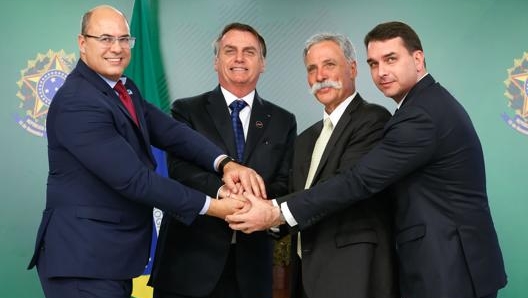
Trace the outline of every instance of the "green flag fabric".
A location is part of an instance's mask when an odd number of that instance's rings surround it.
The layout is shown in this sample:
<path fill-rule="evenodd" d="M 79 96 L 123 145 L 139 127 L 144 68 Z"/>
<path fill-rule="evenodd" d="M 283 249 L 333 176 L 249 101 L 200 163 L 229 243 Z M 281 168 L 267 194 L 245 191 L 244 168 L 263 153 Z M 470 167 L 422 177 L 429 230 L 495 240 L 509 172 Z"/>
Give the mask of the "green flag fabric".
<path fill-rule="evenodd" d="M 130 64 L 125 72 L 126 75 L 131 77 L 140 89 L 144 98 L 164 111 L 168 113 L 170 104 L 168 88 L 164 71 L 159 43 L 158 12 L 158 0 L 136 0 L 134 3 L 133 13 L 131 23 L 131 35 L 137 38 L 135 46 L 132 50 L 132 58 Z"/>
<path fill-rule="evenodd" d="M 136 38 L 135 46 L 132 50 L 132 58 L 125 74 L 133 79 L 145 99 L 158 107 L 165 112 L 169 111 L 170 102 L 168 89 L 164 71 L 159 43 L 158 26 L 158 4 L 157 0 L 135 0 L 131 22 L 131 35 Z M 132 297 L 139 298 L 152 298 L 152 288 L 146 285 L 151 272 L 154 255 L 157 239 L 157 228 L 154 224 L 150 256 L 149 261 L 143 274 L 133 280 L 133 290 Z M 153 154 L 157 163 L 156 173 L 167 177 L 167 170 L 165 153 L 157 148 L 152 147 Z M 153 219 L 154 223 L 161 221 L 162 213 L 160 210 L 154 209 L 153 214 Z"/>

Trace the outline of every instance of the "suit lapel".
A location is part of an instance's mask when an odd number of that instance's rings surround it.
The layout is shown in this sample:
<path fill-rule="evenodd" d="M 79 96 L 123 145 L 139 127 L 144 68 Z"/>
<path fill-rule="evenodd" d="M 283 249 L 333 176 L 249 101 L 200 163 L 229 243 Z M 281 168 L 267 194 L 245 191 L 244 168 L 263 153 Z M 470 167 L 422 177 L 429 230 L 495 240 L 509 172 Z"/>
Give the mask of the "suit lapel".
<path fill-rule="evenodd" d="M 109 102 L 114 105 L 118 107 L 125 117 L 127 117 L 132 124 L 133 121 L 125 106 L 121 102 L 116 92 L 111 88 L 109 84 L 102 79 L 99 75 L 92 70 L 81 60 L 79 60 L 77 69 L 78 68 L 81 74 L 97 89 L 105 95 L 110 98 Z M 131 96 L 135 107 L 140 104 L 134 98 L 138 95 L 131 94 Z M 126 89 L 129 90 L 129 86 L 125 86 Z"/>
<path fill-rule="evenodd" d="M 145 149 L 151 161 L 155 164 L 155 160 L 151 152 L 148 131 L 144 117 L 144 112 L 140 100 L 140 96 L 139 92 L 133 83 L 128 78 L 125 86 L 127 90 L 131 89 L 132 91 L 131 97 L 133 102 L 140 125 L 143 129 L 141 129 L 135 124 L 127 110 L 121 102 L 117 94 L 97 73 L 92 70 L 81 60 L 79 60 L 76 69 L 78 69 L 82 76 L 97 89 L 109 98 L 108 103 L 117 106 L 120 111 L 122 112 L 124 117 L 127 117 L 133 130 L 143 142 Z"/>
<path fill-rule="evenodd" d="M 156 164 L 156 162 L 151 149 L 150 138 L 148 129 L 146 121 L 144 115 L 144 108 L 142 104 L 141 95 L 139 91 L 131 79 L 127 78 L 125 86 L 132 100 L 138 121 L 139 125 L 140 126 L 136 125 L 130 114 L 119 98 L 119 96 L 113 92 L 112 92 L 117 98 L 118 105 L 121 111 L 124 113 L 138 137 L 142 140 L 145 150 L 153 164 Z"/>
<path fill-rule="evenodd" d="M 270 105 L 263 102 L 263 101 L 255 91 L 255 96 L 251 110 L 247 137 L 244 152 L 244 156 L 243 160 L 246 161 L 250 158 L 252 153 L 256 148 L 268 126 L 268 124 L 272 117 L 272 113 Z"/>
<path fill-rule="evenodd" d="M 144 115 L 144 108 L 141 102 L 141 98 L 139 92 L 136 88 L 132 88 L 128 85 L 132 83 L 128 83 L 124 85 L 131 97 L 136 113 L 139 124 L 139 127 L 135 124 L 131 116 L 125 106 L 121 102 L 119 98 L 119 107 L 128 118 L 131 124 L 138 134 L 141 134 L 146 145 L 150 147 L 150 140 L 149 142 L 150 137 L 148 133 L 148 129 L 146 127 L 146 121 Z M 127 83 L 129 80 L 127 77 Z"/>
<path fill-rule="evenodd" d="M 355 97 L 345 110 L 334 129 L 333 128 L 332 134 L 327 144 L 323 153 L 312 182 L 312 185 L 319 180 L 319 177 L 327 162 L 329 157 L 330 156 L 338 141 L 341 137 L 349 123 L 352 119 L 352 115 L 355 110 L 363 103 L 363 100 L 358 93 Z"/>
<path fill-rule="evenodd" d="M 236 156 L 236 151 L 235 140 L 231 122 L 230 115 L 225 99 L 221 91 L 219 86 L 214 90 L 212 91 L 207 99 L 205 108 L 209 114 L 220 137 L 218 139 L 224 143 L 223 147 L 230 156 Z"/>
<path fill-rule="evenodd" d="M 431 85 L 435 83 L 435 81 L 433 77 L 429 74 L 428 74 L 420 80 L 409 92 L 402 103 L 402 104 L 399 109 L 401 109 L 407 105 L 412 103 L 412 102 L 421 91 L 425 89 Z"/>

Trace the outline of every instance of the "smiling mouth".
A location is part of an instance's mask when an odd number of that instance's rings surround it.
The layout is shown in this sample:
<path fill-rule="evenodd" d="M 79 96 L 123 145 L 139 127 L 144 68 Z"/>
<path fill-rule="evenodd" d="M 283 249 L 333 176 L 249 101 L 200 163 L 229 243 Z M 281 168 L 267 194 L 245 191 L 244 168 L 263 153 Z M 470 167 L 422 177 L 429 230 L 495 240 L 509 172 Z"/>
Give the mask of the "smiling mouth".
<path fill-rule="evenodd" d="M 245 71 L 249 70 L 247 68 L 239 67 L 231 67 L 230 70 L 233 71 Z"/>
<path fill-rule="evenodd" d="M 105 60 L 111 63 L 117 63 L 122 61 L 122 58 L 105 58 Z"/>

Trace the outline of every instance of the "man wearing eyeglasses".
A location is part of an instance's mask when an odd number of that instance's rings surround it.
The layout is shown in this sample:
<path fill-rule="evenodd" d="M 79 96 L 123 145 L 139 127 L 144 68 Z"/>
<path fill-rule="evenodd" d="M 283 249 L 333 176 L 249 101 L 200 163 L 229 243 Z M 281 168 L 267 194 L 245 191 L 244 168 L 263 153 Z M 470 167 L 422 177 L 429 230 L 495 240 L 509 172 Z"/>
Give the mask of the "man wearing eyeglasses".
<path fill-rule="evenodd" d="M 130 36 L 128 23 L 122 13 L 110 6 L 98 6 L 83 15 L 81 33 L 78 37 L 80 60 L 52 101 L 47 118 L 49 173 L 47 187 L 46 207 L 38 233 L 35 249 L 29 268 L 37 267 L 45 297 L 111 297 L 130 298 L 132 291 L 132 278 L 141 275 L 148 261 L 152 228 L 152 206 L 158 207 L 183 223 L 190 224 L 200 213 L 221 218 L 243 207 L 243 202 L 230 198 L 230 194 L 238 191 L 237 185 L 241 184 L 246 190 L 266 196 L 262 178 L 253 171 L 234 162 L 215 145 L 184 124 L 173 119 L 143 99 L 135 84 L 128 78 L 122 76 L 131 59 L 131 50 L 136 40 Z M 150 149 L 152 145 L 206 169 L 223 173 L 223 181 L 227 184 L 219 189 L 220 200 L 211 198 L 174 180 L 162 177 L 155 173 L 156 164 Z"/>

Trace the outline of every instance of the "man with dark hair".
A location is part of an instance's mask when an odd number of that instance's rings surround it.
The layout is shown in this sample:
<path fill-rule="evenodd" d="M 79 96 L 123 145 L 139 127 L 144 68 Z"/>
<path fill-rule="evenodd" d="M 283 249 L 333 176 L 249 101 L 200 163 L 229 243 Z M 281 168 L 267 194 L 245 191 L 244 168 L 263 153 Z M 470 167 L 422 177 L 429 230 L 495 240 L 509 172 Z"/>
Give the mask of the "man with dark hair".
<path fill-rule="evenodd" d="M 201 133 L 243 164 L 257 171 L 264 179 L 268 196 L 276 197 L 287 194 L 289 172 L 296 133 L 296 121 L 294 115 L 260 97 L 256 90 L 258 80 L 265 67 L 266 45 L 261 35 L 252 27 L 246 24 L 233 23 L 226 26 L 213 43 L 215 58 L 214 68 L 218 75 L 219 85 L 213 90 L 193 97 L 175 100 L 172 106 L 173 116 Z M 259 232 L 249 235 L 234 232 L 224 220 L 202 216 L 189 226 L 183 225 L 167 214 L 162 221 L 154 265 L 149 284 L 154 287 L 154 297 L 159 298 L 206 297 L 213 298 L 270 298 L 272 294 L 272 263 L 273 239 L 265 232 Z M 221 176 L 208 172 L 176 156 L 169 156 L 169 173 L 171 177 L 187 185 L 214 196 L 222 184 Z"/>

